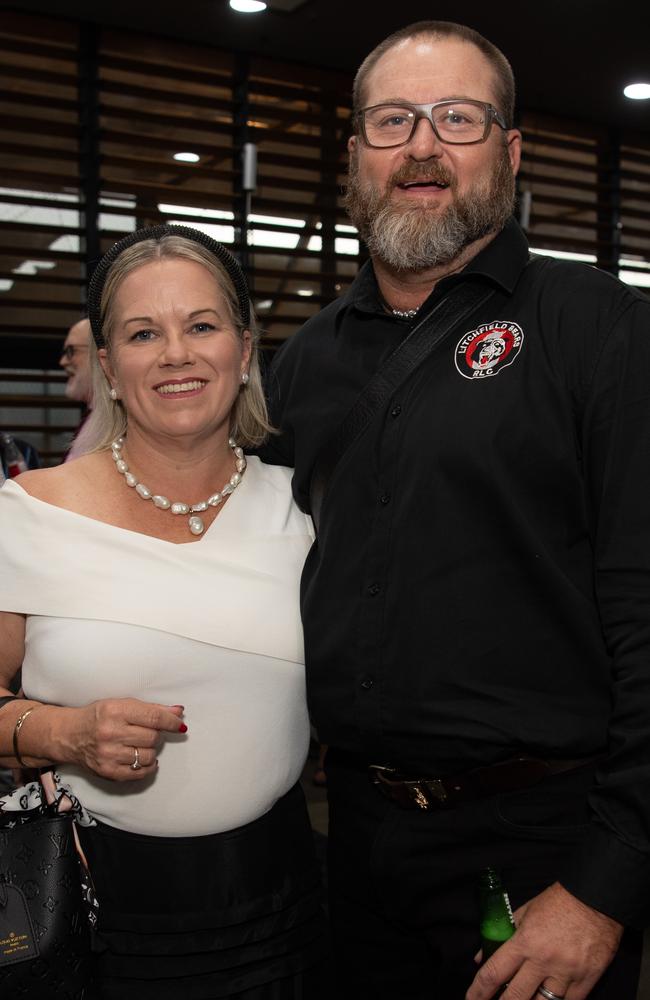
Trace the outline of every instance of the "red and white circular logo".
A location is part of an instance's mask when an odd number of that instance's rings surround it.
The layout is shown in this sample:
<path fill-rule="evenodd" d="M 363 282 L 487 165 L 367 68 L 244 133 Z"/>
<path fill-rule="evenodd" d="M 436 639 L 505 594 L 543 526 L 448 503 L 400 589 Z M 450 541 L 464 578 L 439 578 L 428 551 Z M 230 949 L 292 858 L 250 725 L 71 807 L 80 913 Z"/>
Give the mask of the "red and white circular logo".
<path fill-rule="evenodd" d="M 523 330 L 515 322 L 496 321 L 482 325 L 466 334 L 457 345 L 455 353 L 455 362 L 457 369 L 462 376 L 469 379 L 479 379 L 498 374 L 502 369 L 511 365 L 519 354 L 524 338 Z"/>

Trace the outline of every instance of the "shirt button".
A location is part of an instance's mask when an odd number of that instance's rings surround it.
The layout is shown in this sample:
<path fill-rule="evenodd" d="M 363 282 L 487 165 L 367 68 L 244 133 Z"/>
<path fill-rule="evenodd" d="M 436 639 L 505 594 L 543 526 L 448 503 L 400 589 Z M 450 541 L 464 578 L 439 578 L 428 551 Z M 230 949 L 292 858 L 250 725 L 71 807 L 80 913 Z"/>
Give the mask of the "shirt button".
<path fill-rule="evenodd" d="M 380 592 L 381 589 L 379 585 L 375 583 L 368 587 L 368 592 L 370 596 L 377 596 Z"/>
<path fill-rule="evenodd" d="M 374 679 L 370 676 L 366 676 L 361 680 L 360 684 L 361 688 L 365 690 L 369 690 L 373 687 L 374 683 Z"/>
<path fill-rule="evenodd" d="M 394 418 L 398 417 L 401 413 L 402 407 L 398 404 L 396 405 L 395 405 L 391 411 L 391 416 Z"/>
<path fill-rule="evenodd" d="M 380 496 L 379 500 L 382 505 L 386 505 L 390 503 L 391 498 L 390 494 L 387 493 Z"/>

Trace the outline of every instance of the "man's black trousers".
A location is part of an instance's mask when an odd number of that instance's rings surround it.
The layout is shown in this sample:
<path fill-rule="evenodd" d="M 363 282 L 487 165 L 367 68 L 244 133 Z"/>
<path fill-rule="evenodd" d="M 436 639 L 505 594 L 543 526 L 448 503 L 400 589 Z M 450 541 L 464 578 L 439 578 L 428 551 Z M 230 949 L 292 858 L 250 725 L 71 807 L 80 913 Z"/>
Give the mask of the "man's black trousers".
<path fill-rule="evenodd" d="M 557 880 L 588 820 L 586 794 L 594 779 L 592 766 L 547 778 L 532 788 L 433 811 L 405 810 L 382 796 L 363 768 L 342 765 L 333 751 L 326 762 L 330 811 L 328 847 L 329 898 L 338 978 L 337 997 L 358 1000 L 463 1000 L 477 969 L 473 957 L 480 948 L 477 879 L 482 867 L 493 866 L 501 872 L 514 910 Z M 590 995 L 593 1000 L 636 1000 L 642 942 L 641 933 L 627 930 L 616 958 Z"/>

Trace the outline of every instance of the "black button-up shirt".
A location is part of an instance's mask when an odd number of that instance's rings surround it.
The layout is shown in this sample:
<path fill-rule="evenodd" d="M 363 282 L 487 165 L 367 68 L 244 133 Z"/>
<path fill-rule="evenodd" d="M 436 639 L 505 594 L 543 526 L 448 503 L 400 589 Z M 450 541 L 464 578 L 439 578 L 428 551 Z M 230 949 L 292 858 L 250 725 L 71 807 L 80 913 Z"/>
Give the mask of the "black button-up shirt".
<path fill-rule="evenodd" d="M 493 297 L 434 351 L 391 399 L 337 466 L 324 503 L 319 537 L 304 567 L 302 597 L 310 709 L 322 742 L 422 775 L 436 776 L 526 753 L 552 759 L 608 754 L 592 799 L 594 822 L 566 888 L 625 922 L 639 922 L 650 880 L 650 301 L 610 276 L 590 267 L 543 258 L 530 263 L 523 233 L 513 221 L 459 274 L 440 282 L 420 311 L 422 315 L 453 282 L 484 281 L 494 288 Z M 316 456 L 350 408 L 362 387 L 410 328 L 383 310 L 371 264 L 366 264 L 346 294 L 309 321 L 279 352 L 270 377 L 271 417 L 283 432 L 266 446 L 263 459 L 295 466 L 294 493 L 304 510 L 309 508 L 309 481 Z M 600 889 L 600 865 L 612 873 L 606 889 Z"/>

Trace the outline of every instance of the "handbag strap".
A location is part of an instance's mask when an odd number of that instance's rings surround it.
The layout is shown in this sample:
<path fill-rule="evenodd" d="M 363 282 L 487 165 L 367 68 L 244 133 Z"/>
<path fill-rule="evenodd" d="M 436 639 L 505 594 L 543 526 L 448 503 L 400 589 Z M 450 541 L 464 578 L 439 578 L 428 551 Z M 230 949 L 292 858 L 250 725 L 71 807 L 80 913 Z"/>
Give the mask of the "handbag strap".
<path fill-rule="evenodd" d="M 477 283 L 464 282 L 453 286 L 415 326 L 368 381 L 335 432 L 317 456 L 310 481 L 310 511 L 317 533 L 319 528 L 322 506 L 333 474 L 338 463 L 351 444 L 360 438 L 374 417 L 388 401 L 396 390 L 431 354 L 436 348 L 465 318 L 482 305 L 494 294 L 494 288 Z"/>

